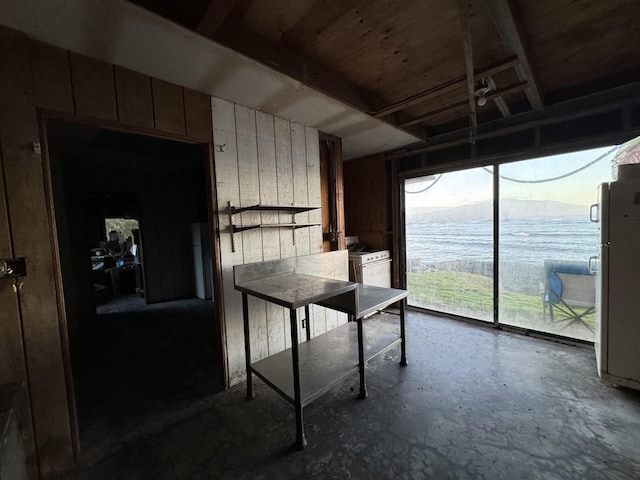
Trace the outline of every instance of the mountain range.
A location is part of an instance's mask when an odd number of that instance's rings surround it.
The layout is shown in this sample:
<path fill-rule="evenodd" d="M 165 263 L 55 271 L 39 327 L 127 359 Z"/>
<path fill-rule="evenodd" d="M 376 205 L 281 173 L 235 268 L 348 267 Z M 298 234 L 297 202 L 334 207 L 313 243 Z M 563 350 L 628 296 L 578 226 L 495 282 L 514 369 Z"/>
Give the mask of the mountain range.
<path fill-rule="evenodd" d="M 589 218 L 589 206 L 571 204 L 555 201 L 539 200 L 505 199 L 500 202 L 500 210 L 501 218 L 505 219 L 558 217 L 582 215 Z M 451 207 L 429 207 L 407 208 L 406 222 L 413 223 L 432 221 L 472 221 L 491 220 L 493 213 L 493 201 L 486 201 L 477 203 Z"/>

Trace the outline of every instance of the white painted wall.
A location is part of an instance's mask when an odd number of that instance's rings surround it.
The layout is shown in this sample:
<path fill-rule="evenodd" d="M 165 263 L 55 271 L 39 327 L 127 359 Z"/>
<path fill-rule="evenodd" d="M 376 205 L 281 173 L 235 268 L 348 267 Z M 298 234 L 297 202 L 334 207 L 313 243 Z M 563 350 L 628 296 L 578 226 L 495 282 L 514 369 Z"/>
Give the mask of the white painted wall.
<path fill-rule="evenodd" d="M 305 255 L 322 252 L 322 233 L 320 225 L 295 230 L 270 228 L 249 230 L 235 234 L 236 252 L 232 252 L 232 240 L 228 214 L 228 201 L 238 208 L 255 204 L 317 206 L 321 205 L 320 192 L 319 143 L 318 130 L 218 98 L 212 97 L 212 111 L 217 197 L 219 209 L 221 259 L 229 381 L 231 385 L 239 383 L 245 376 L 244 339 L 240 293 L 234 289 L 233 272 L 234 265 Z M 278 352 L 290 346 L 290 328 L 288 318 L 283 308 L 249 296 L 252 362 Z M 347 321 L 346 317 L 313 305 L 311 313 L 314 336 Z M 244 212 L 236 216 L 236 224 L 277 223 L 291 223 L 291 214 L 274 212 Z M 296 222 L 322 222 L 320 209 L 296 215 Z M 306 338 L 301 331 L 298 338 Z"/>

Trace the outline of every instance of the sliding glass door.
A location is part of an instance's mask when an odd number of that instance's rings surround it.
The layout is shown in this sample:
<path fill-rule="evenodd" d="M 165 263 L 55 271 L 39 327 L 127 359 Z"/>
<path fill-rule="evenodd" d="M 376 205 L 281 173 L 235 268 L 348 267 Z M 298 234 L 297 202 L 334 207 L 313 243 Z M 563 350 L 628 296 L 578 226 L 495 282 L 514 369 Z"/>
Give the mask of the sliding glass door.
<path fill-rule="evenodd" d="M 500 165 L 499 185 L 500 196 L 499 211 L 499 319 L 501 323 L 568 337 L 592 341 L 594 337 L 595 317 L 595 277 L 589 268 L 589 258 L 598 252 L 598 225 L 589 220 L 590 205 L 596 202 L 597 188 L 600 183 L 611 180 L 611 160 L 617 148 L 603 148 Z"/>
<path fill-rule="evenodd" d="M 476 168 L 409 179 L 405 183 L 406 266 L 409 305 L 485 321 L 494 321 L 494 303 L 498 303 L 498 323 L 574 338 L 593 341 L 594 336 L 595 278 L 589 267 L 589 258 L 597 253 L 598 225 L 589 220 L 589 206 L 596 202 L 597 185 L 611 179 L 611 160 L 618 147 L 611 147 L 515 162 L 493 167 Z M 494 191 L 498 192 L 498 218 L 494 218 Z M 494 292 L 494 276 L 498 274 L 498 290 Z M 499 268 L 494 270 L 496 254 Z"/>
<path fill-rule="evenodd" d="M 424 308 L 486 321 L 493 321 L 493 198 L 492 175 L 483 169 L 472 169 L 412 179 L 405 184 L 407 279 L 409 294 L 409 304 Z"/>

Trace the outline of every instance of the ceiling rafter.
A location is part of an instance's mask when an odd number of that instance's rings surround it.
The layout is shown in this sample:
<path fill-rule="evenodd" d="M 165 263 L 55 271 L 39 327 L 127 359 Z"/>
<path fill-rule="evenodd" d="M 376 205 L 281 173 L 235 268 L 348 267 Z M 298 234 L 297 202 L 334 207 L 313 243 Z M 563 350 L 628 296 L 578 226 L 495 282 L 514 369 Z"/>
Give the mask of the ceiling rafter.
<path fill-rule="evenodd" d="M 525 91 L 527 98 L 533 109 L 541 110 L 544 106 L 539 86 L 537 81 L 535 71 L 531 62 L 521 22 L 511 1 L 509 0 L 487 0 L 491 14 L 500 36 L 507 49 L 513 54 L 517 56 L 520 62 L 516 69 L 519 79 L 523 81 L 527 81 L 529 85 Z"/>
<path fill-rule="evenodd" d="M 469 108 L 470 130 L 470 143 L 474 143 L 477 130 L 477 117 L 476 110 L 477 110 L 475 90 L 475 84 L 473 60 L 473 53 L 470 24 L 470 8 L 468 0 L 458 0 L 459 11 L 461 26 L 464 51 L 464 56 L 466 75 L 466 82 Z"/>
<path fill-rule="evenodd" d="M 511 116 L 511 112 L 509 106 L 504 99 L 505 98 L 501 95 L 494 97 L 494 101 L 502 116 L 506 118 Z M 488 75 L 486 78 L 487 84 L 492 92 L 498 90 L 497 84 L 494 79 L 492 75 Z"/>
<path fill-rule="evenodd" d="M 323 93 L 354 108 L 363 112 L 369 112 L 377 102 L 358 88 L 339 75 L 310 60 L 307 56 L 288 49 L 281 45 L 273 45 L 269 39 L 259 34 L 238 25 L 228 26 L 225 22 L 218 31 L 214 39 L 215 41 L 252 59 L 286 75 L 306 86 Z"/>
<path fill-rule="evenodd" d="M 462 87 L 466 82 L 466 76 L 461 76 L 445 83 L 441 84 L 401 101 L 388 106 L 371 114 L 377 118 L 386 116 L 394 112 L 406 109 L 425 102 L 433 98 L 458 89 Z M 474 79 L 476 80 L 508 70 L 517 66 L 519 61 L 516 56 L 512 56 L 496 64 L 475 72 Z"/>
<path fill-rule="evenodd" d="M 423 122 L 429 118 L 454 109 L 459 108 L 467 104 L 469 102 L 465 100 L 432 111 L 411 120 L 401 123 L 396 126 L 399 128 L 404 128 Z M 515 83 L 488 93 L 484 96 L 488 100 L 496 100 L 510 94 L 519 92 L 525 89 L 528 85 L 526 81 L 521 81 L 516 83 Z"/>
<path fill-rule="evenodd" d="M 205 12 L 196 26 L 195 31 L 212 39 L 216 33 L 232 10 L 238 4 L 240 0 L 211 0 Z"/>

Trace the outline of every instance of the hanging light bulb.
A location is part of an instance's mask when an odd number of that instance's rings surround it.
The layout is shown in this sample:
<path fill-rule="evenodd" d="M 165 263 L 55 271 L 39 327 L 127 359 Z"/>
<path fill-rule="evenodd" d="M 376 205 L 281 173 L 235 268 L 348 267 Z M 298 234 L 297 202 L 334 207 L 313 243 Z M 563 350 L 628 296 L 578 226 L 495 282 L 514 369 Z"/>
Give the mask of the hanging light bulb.
<path fill-rule="evenodd" d="M 477 99 L 477 105 L 481 107 L 486 105 L 487 101 L 486 94 L 491 91 L 491 87 L 487 83 L 485 79 L 483 78 L 480 83 L 475 92 L 475 94 L 478 98 Z"/>

